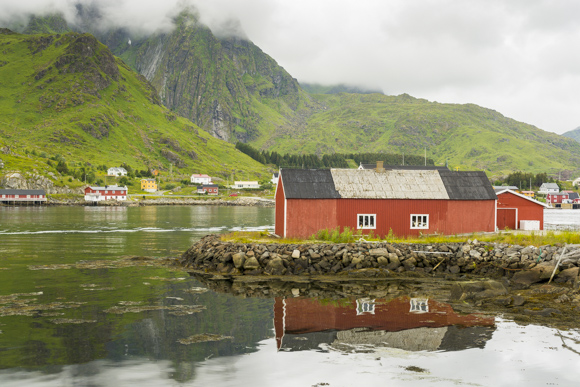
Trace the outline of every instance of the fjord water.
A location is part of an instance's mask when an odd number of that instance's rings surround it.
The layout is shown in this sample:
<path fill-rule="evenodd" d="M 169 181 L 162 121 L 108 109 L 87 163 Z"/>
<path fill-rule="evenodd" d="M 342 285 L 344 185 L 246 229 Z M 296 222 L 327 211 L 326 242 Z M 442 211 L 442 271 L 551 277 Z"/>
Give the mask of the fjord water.
<path fill-rule="evenodd" d="M 428 300 L 432 312 L 453 316 L 466 327 L 436 323 L 437 314 L 420 314 L 426 325 L 393 332 L 353 324 L 358 312 L 366 319 L 379 318 L 382 306 L 389 313 L 403 313 L 405 324 L 418 318 L 395 305 L 406 305 L 429 295 L 422 294 L 371 303 L 341 294 L 333 298 L 325 295 L 283 299 L 250 283 L 248 287 L 262 297 L 250 297 L 208 290 L 208 286 L 178 269 L 152 263 L 176 257 L 205 234 L 242 230 L 273 230 L 274 212 L 273 208 L 187 206 L 173 207 L 0 207 L 0 386 L 209 386 L 292 386 L 423 385 L 446 386 L 452 384 L 495 386 L 575 385 L 580 375 L 580 329 L 560 331 L 550 327 L 516 324 L 497 315 L 471 327 L 472 316 L 456 316 L 442 301 Z M 395 319 L 387 315 L 379 325 Z M 291 324 L 299 324 L 297 330 L 291 331 Z"/>

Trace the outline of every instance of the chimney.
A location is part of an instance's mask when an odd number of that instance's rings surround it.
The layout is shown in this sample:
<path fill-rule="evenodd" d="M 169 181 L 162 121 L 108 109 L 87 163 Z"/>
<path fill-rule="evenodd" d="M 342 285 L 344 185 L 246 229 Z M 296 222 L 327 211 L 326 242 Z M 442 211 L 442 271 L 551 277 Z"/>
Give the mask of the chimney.
<path fill-rule="evenodd" d="M 385 170 L 383 166 L 383 161 L 377 161 L 376 164 L 376 172 L 384 172 Z"/>

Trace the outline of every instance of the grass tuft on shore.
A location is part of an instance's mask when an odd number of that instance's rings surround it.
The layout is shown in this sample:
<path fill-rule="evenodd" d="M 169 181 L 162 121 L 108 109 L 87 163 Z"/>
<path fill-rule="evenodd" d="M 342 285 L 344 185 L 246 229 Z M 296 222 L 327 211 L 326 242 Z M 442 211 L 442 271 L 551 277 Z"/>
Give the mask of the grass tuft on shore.
<path fill-rule="evenodd" d="M 266 231 L 254 232 L 236 232 L 222 235 L 221 240 L 226 242 L 239 243 L 268 243 L 291 244 L 320 243 L 342 243 L 367 242 L 408 243 L 434 244 L 455 243 L 464 243 L 475 240 L 492 243 L 527 246 L 531 245 L 538 246 L 549 245 L 580 244 L 580 233 L 571 231 L 555 231 L 523 233 L 506 231 L 482 234 L 474 233 L 467 235 L 424 235 L 417 237 L 399 237 L 390 232 L 384 239 L 372 234 L 362 234 L 360 230 L 355 231 L 347 227 L 341 233 L 338 228 L 321 230 L 308 239 L 292 238 L 280 238 Z"/>

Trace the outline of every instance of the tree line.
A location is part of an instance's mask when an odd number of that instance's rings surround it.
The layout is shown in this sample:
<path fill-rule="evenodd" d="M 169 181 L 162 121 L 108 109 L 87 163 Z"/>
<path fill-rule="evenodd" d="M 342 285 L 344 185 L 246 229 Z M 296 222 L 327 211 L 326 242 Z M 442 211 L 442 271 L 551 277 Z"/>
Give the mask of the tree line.
<path fill-rule="evenodd" d="M 248 144 L 237 142 L 236 148 L 260 163 L 265 164 L 272 164 L 278 167 L 313 168 L 349 168 L 347 159 L 352 159 L 358 164 L 369 164 L 378 161 L 383 161 L 385 165 L 425 165 L 425 158 L 420 156 L 395 154 L 377 153 L 356 153 L 344 154 L 340 153 L 326 154 L 321 157 L 315 154 L 281 154 L 275 151 L 258 150 Z M 427 165 L 434 165 L 433 159 L 426 159 Z"/>
<path fill-rule="evenodd" d="M 551 177 L 549 177 L 547 173 L 541 173 L 535 174 L 518 171 L 511 173 L 503 179 L 499 179 L 493 184 L 497 185 L 501 185 L 516 186 L 521 190 L 525 190 L 530 188 L 530 183 L 532 189 L 537 189 L 544 183 L 556 183 L 562 188 L 560 182 Z"/>

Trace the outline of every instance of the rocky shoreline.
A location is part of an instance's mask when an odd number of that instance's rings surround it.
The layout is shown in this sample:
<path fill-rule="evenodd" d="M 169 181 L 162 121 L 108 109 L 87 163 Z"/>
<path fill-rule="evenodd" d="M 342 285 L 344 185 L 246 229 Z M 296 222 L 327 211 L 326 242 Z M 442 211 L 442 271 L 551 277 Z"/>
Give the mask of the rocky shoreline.
<path fill-rule="evenodd" d="M 265 275 L 276 276 L 299 275 L 325 275 L 360 277 L 369 277 L 471 275 L 489 278 L 505 278 L 515 285 L 522 287 L 549 280 L 554 272 L 553 282 L 569 284 L 578 288 L 580 251 L 577 246 L 556 246 L 528 247 L 472 241 L 465 243 L 425 244 L 392 244 L 384 242 L 376 243 L 371 242 L 332 244 L 309 243 L 305 244 L 243 243 L 222 242 L 218 235 L 207 235 L 183 254 L 180 261 L 183 266 L 194 271 L 232 275 Z M 561 258 L 557 270 L 555 264 Z"/>
<path fill-rule="evenodd" d="M 521 323 L 537 323 L 565 328 L 576 327 L 580 311 L 579 273 L 580 245 L 529 247 L 473 241 L 430 245 L 377 243 L 321 244 L 237 243 L 223 242 L 218 235 L 208 235 L 182 254 L 176 263 L 211 289 L 244 297 L 319 297 L 330 299 L 359 297 L 384 298 L 403 296 L 433 298 L 450 303 L 456 311 L 464 313 L 481 312 L 505 316 Z"/>

